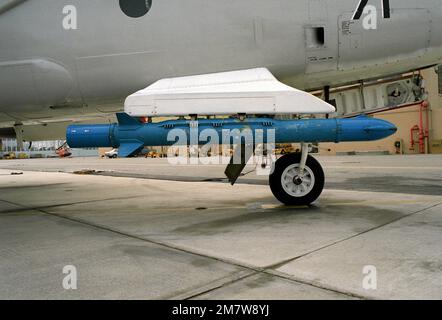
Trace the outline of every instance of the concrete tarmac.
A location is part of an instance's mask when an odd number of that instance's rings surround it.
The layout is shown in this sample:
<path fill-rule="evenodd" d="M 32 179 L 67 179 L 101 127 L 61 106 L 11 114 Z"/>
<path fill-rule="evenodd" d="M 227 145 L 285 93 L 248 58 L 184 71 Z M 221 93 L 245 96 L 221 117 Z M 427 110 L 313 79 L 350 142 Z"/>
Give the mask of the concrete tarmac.
<path fill-rule="evenodd" d="M 267 185 L 266 177 L 249 174 L 232 187 L 223 180 L 223 166 L 170 166 L 165 159 L 48 159 L 0 161 L 0 299 L 429 299 L 442 299 L 442 156 L 350 156 L 346 157 L 317 157 L 324 166 L 327 178 L 326 191 L 312 207 L 284 207 L 275 200 Z M 76 266 L 78 280 L 76 291 L 63 289 L 63 268 L 68 265 Z M 91 175 L 79 175 L 72 172 L 85 169 L 99 171 Z"/>

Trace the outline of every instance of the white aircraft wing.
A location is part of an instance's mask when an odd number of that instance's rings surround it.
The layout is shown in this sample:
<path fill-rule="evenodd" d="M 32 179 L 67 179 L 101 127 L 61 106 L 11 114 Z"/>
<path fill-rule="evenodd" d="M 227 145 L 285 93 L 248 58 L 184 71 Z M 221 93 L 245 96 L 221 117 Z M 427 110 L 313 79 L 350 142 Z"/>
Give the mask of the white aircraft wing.
<path fill-rule="evenodd" d="M 288 86 L 280 82 L 265 68 L 247 70 L 174 78 L 160 80 L 150 86 L 131 95 L 125 100 L 125 112 L 134 117 L 159 116 L 185 116 L 193 114 L 200 115 L 229 115 L 242 113 L 249 114 L 327 114 L 335 112 L 335 107 L 306 92 Z"/>

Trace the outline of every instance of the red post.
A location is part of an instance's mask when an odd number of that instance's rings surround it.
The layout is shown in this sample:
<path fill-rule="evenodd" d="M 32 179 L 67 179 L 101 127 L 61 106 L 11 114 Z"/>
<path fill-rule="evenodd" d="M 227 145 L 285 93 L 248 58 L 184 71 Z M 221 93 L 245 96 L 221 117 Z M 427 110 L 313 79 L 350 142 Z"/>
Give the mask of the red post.
<path fill-rule="evenodd" d="M 414 133 L 415 131 L 418 132 L 420 131 L 420 129 L 418 125 L 416 125 L 410 129 L 410 150 L 414 150 L 415 141 L 414 138 Z"/>
<path fill-rule="evenodd" d="M 424 137 L 423 118 L 423 106 L 421 103 L 419 115 L 419 153 L 423 154 L 424 152 L 425 154 L 424 143 Z"/>
<path fill-rule="evenodd" d="M 425 142 L 429 137 L 429 124 L 428 105 L 429 105 L 427 101 L 423 101 L 421 104 L 420 109 L 420 120 L 419 141 L 419 150 L 421 154 L 425 154 L 426 150 L 425 146 Z M 424 111 L 426 114 L 426 123 L 424 127 L 424 124 L 423 115 Z"/>

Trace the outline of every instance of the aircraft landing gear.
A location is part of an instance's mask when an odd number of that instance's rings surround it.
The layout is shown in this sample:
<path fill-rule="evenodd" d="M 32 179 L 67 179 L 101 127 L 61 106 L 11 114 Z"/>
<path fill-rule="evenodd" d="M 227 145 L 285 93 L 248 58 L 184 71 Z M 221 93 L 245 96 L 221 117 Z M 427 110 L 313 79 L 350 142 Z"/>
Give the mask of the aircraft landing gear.
<path fill-rule="evenodd" d="M 294 205 L 296 206 L 309 205 L 317 199 L 323 191 L 325 179 L 323 169 L 317 160 L 308 154 L 308 144 L 302 144 L 302 153 L 294 153 L 286 155 L 277 160 L 275 164 L 275 168 L 273 172 L 269 177 L 270 187 L 274 195 L 278 200 L 287 205 Z"/>

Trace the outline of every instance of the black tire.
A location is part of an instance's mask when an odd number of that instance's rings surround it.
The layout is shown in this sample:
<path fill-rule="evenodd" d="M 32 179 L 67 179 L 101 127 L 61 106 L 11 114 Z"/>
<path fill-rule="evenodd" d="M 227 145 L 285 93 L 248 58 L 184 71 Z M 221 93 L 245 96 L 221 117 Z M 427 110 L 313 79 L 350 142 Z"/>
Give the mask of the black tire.
<path fill-rule="evenodd" d="M 115 159 L 119 156 L 115 154 L 116 155 L 112 155 L 112 158 Z"/>
<path fill-rule="evenodd" d="M 323 190 L 325 181 L 324 171 L 319 163 L 316 159 L 309 155 L 306 162 L 306 166 L 312 171 L 315 181 L 312 190 L 303 196 L 296 197 L 286 192 L 282 184 L 281 178 L 286 168 L 294 164 L 300 163 L 301 159 L 301 154 L 297 153 L 293 153 L 284 156 L 277 160 L 275 164 L 275 168 L 269 179 L 270 187 L 272 192 L 277 199 L 285 205 L 298 206 L 310 205 L 312 203 L 320 196 Z"/>

